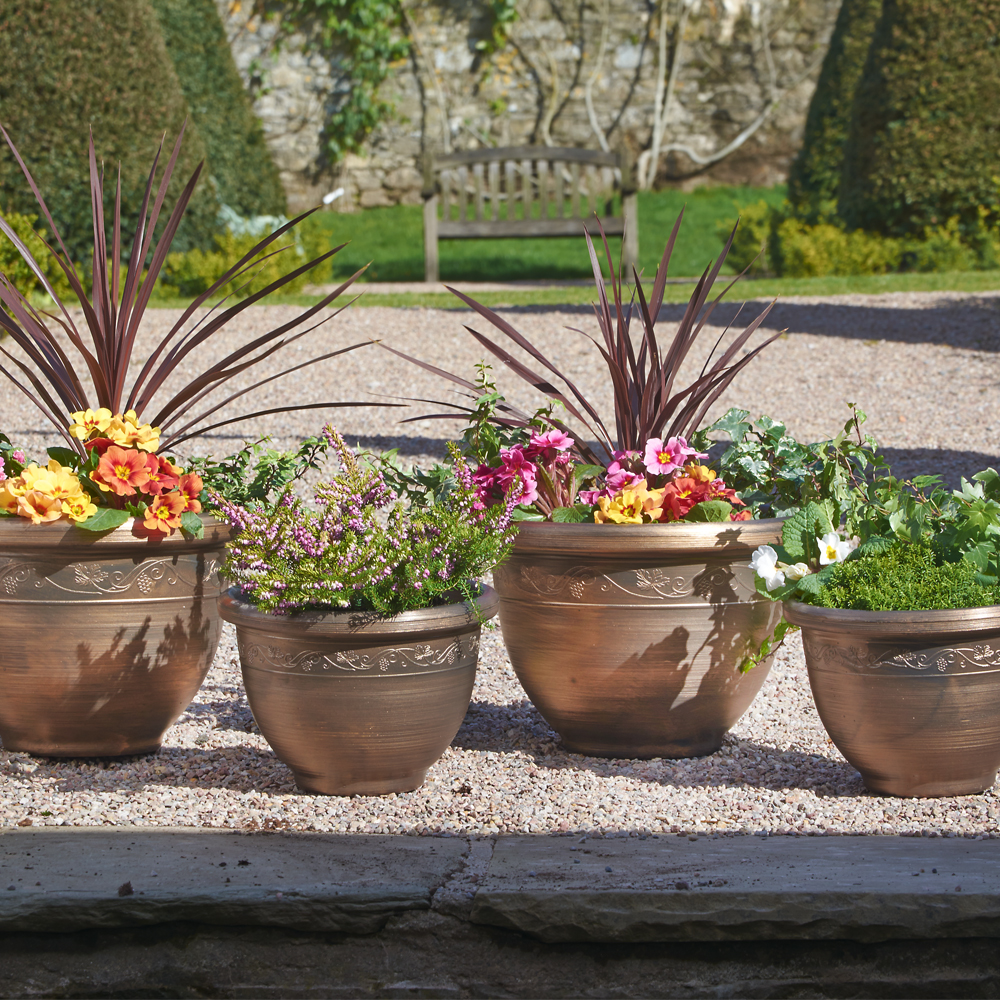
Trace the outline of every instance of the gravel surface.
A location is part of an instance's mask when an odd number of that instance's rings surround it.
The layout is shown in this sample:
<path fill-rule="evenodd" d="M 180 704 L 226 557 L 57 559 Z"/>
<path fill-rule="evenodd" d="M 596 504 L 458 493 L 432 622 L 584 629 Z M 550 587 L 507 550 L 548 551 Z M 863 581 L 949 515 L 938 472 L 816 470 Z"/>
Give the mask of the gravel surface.
<path fill-rule="evenodd" d="M 826 736 L 811 700 L 800 642 L 794 636 L 781 652 L 759 696 L 717 755 L 693 760 L 607 761 L 567 753 L 518 687 L 497 629 L 485 632 L 480 672 L 470 711 L 452 746 L 416 792 L 383 797 L 333 798 L 300 794 L 253 724 L 242 689 L 233 633 L 228 625 L 209 679 L 156 755 L 105 762 L 39 759 L 0 750 L 0 824 L 83 825 L 141 824 L 391 833 L 610 832 L 873 834 L 998 836 L 998 786 L 984 795 L 930 800 L 900 800 L 870 795 Z M 847 399 L 869 411 L 869 427 L 902 473 L 940 472 L 952 482 L 1000 459 L 1000 295 L 925 294 L 787 300 L 774 309 L 768 326 L 788 331 L 731 388 L 716 410 L 735 405 L 783 419 L 795 434 L 808 440 L 831 435 L 845 419 Z M 374 337 L 467 376 L 482 353 L 461 327 L 467 312 L 375 307 L 348 311 L 316 334 L 316 353 Z M 442 383 L 373 346 L 294 375 L 293 390 L 300 402 L 371 398 L 370 393 L 444 399 Z M 570 324 L 594 333 L 595 323 L 585 311 L 520 308 L 506 311 L 512 322 L 538 344 L 608 412 L 602 372 L 585 340 L 561 329 Z M 430 420 L 399 426 L 391 415 L 375 410 L 344 410 L 336 421 L 351 441 L 419 458 L 442 456 L 450 425 Z M 54 441 L 17 391 L 1 386 L 0 429 L 35 452 Z M 291 316 L 290 307 L 253 309 L 215 350 L 214 357 Z M 326 415 L 313 413 L 258 420 L 257 427 L 284 445 L 317 428 Z M 243 439 L 228 429 L 193 448 L 225 454 Z M 254 410 L 281 404 L 283 392 L 273 384 L 251 394 Z M 500 379 L 510 399 L 528 408 L 538 401 L 512 379 Z M 152 313 L 149 334 L 164 330 L 177 314 L 165 310 Z M 670 306 L 662 319 L 677 319 L 680 309 Z"/>

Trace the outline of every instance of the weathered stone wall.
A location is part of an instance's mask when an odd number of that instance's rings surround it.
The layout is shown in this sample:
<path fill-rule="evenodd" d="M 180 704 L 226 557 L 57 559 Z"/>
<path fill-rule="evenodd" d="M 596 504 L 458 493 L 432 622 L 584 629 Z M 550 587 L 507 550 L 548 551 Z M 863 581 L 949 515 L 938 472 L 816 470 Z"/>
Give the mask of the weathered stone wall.
<path fill-rule="evenodd" d="M 340 210 L 419 201 L 421 157 L 426 152 L 494 145 L 541 144 L 599 147 L 602 137 L 611 149 L 627 147 L 635 158 L 650 147 L 658 78 L 667 79 L 658 59 L 659 8 L 643 0 L 522 0 L 507 46 L 488 58 L 475 47 L 489 32 L 488 12 L 482 0 L 422 0 L 407 7 L 413 42 L 410 58 L 396 65 L 382 92 L 396 106 L 396 115 L 377 129 L 363 155 L 350 155 L 333 167 L 325 161 L 322 136 L 324 120 L 347 84 L 335 63 L 316 54 L 302 34 L 275 50 L 276 24 L 249 17 L 250 4 L 218 0 L 238 66 L 251 87 L 293 210 L 312 206 L 338 186 L 346 191 L 332 206 Z M 694 0 L 681 45 L 674 91 L 665 118 L 663 144 L 685 145 L 704 159 L 728 145 L 773 104 L 762 125 L 723 161 L 702 167 L 680 150 L 661 155 L 656 181 L 685 187 L 718 182 L 769 184 L 782 181 L 801 138 L 805 115 L 840 0 Z M 668 70 L 682 0 L 666 0 L 668 12 Z"/>

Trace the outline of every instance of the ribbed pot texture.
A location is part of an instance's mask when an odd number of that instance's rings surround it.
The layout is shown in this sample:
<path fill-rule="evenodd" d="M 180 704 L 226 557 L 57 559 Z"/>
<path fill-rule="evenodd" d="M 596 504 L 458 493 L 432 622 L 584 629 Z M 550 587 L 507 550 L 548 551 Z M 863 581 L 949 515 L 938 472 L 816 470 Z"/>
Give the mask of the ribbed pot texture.
<path fill-rule="evenodd" d="M 875 612 L 826 609 L 789 601 L 785 606 L 785 618 L 801 628 L 811 687 L 820 718 L 837 747 L 859 772 L 870 791 L 897 796 L 924 797 L 972 794 L 991 788 L 1000 766 L 1000 606 L 952 610 Z"/>
<path fill-rule="evenodd" d="M 746 653 L 757 649 L 779 620 L 780 606 L 757 595 L 749 562 L 755 547 L 780 541 L 781 521 L 765 520 L 719 524 L 609 525 L 522 522 L 512 555 L 494 571 L 494 584 L 500 596 L 500 622 L 513 668 L 531 700 L 570 750 L 601 757 L 637 758 L 702 756 L 718 750 L 727 731 L 748 708 L 770 670 L 770 658 L 744 675 L 738 669 Z"/>
<path fill-rule="evenodd" d="M 339 795 L 360 794 L 372 795 L 413 790 L 423 783 L 428 767 L 440 757 L 457 733 L 469 707 L 478 661 L 481 622 L 496 615 L 497 597 L 492 588 L 484 587 L 475 607 L 466 602 L 407 612 L 385 619 L 355 611 L 308 612 L 279 616 L 257 611 L 233 587 L 219 602 L 221 616 L 236 625 L 243 677 L 250 707 L 260 730 L 277 755 L 293 771 L 297 785 L 305 791 Z"/>
<path fill-rule="evenodd" d="M 222 589 L 218 571 L 229 532 L 227 525 L 204 516 L 205 538 L 191 539 L 178 532 L 157 542 L 134 536 L 130 523 L 101 536 L 62 522 L 34 525 L 22 518 L 0 518 L 0 737 L 6 750 L 61 757 L 120 756 L 152 752 L 159 748 L 164 734 L 192 700 L 208 672 L 222 631 L 216 604 Z"/>

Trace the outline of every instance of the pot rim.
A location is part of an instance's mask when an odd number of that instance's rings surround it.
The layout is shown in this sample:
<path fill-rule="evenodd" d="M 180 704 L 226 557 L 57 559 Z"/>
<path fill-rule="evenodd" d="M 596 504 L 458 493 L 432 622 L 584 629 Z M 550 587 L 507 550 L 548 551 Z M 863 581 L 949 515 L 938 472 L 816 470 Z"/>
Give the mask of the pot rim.
<path fill-rule="evenodd" d="M 265 628 L 271 632 L 299 632 L 305 629 L 341 635 L 358 635 L 367 638 L 419 631 L 423 633 L 456 631 L 473 624 L 478 625 L 496 615 L 499 608 L 499 598 L 495 590 L 487 584 L 480 584 L 480 593 L 474 602 L 479 614 L 474 611 L 472 602 L 467 601 L 402 612 L 386 619 L 353 610 L 303 611 L 284 616 L 258 610 L 243 598 L 239 587 L 233 586 L 218 599 L 220 616 L 226 621 L 249 628 Z"/>
<path fill-rule="evenodd" d="M 130 548 L 149 554 L 182 548 L 186 550 L 219 549 L 231 536 L 231 529 L 227 522 L 208 514 L 200 513 L 206 534 L 201 538 L 192 538 L 177 530 L 168 537 L 157 539 L 133 535 L 132 528 L 137 519 L 133 519 L 110 531 L 103 533 L 91 533 L 65 520 L 35 525 L 24 517 L 0 517 L 0 552 L 36 552 L 40 550 L 56 550 L 60 553 L 81 552 L 87 553 L 99 550 Z"/>
<path fill-rule="evenodd" d="M 908 638 L 952 632 L 956 634 L 974 634 L 1000 632 L 1000 605 L 965 608 L 922 611 L 873 611 L 824 608 L 795 601 L 783 602 L 785 618 L 794 625 L 823 631 L 848 632 L 861 637 Z"/>
<path fill-rule="evenodd" d="M 600 525 L 588 523 L 519 522 L 514 547 L 516 553 L 574 553 L 617 556 L 648 555 L 651 550 L 681 550 L 694 553 L 750 553 L 759 546 L 780 541 L 783 519 L 771 518 L 757 520 L 733 522 L 674 522 L 667 524 L 619 525 Z"/>

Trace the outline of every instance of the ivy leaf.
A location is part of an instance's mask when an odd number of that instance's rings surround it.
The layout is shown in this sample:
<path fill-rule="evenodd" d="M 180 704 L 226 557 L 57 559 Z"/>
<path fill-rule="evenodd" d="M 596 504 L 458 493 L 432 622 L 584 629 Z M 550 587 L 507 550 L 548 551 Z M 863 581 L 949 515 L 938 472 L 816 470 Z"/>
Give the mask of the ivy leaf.
<path fill-rule="evenodd" d="M 756 651 L 748 651 L 739 667 L 740 673 L 744 674 L 757 665 L 768 656 L 777 650 L 783 642 L 785 637 L 789 632 L 798 630 L 799 627 L 791 624 L 782 617 L 770 636 L 765 637 Z"/>
<path fill-rule="evenodd" d="M 204 537 L 204 525 L 199 515 L 192 511 L 186 511 L 181 514 L 181 529 L 187 535 L 196 538 L 200 538 Z"/>
<path fill-rule="evenodd" d="M 741 442 L 751 425 L 748 419 L 749 411 L 736 408 L 731 408 L 709 428 L 709 432 L 721 431 L 727 434 L 733 442 Z"/>
<path fill-rule="evenodd" d="M 131 518 L 129 511 L 110 508 L 99 508 L 96 513 L 84 521 L 77 522 L 77 526 L 84 530 L 96 533 L 109 531 L 119 527 Z"/>

